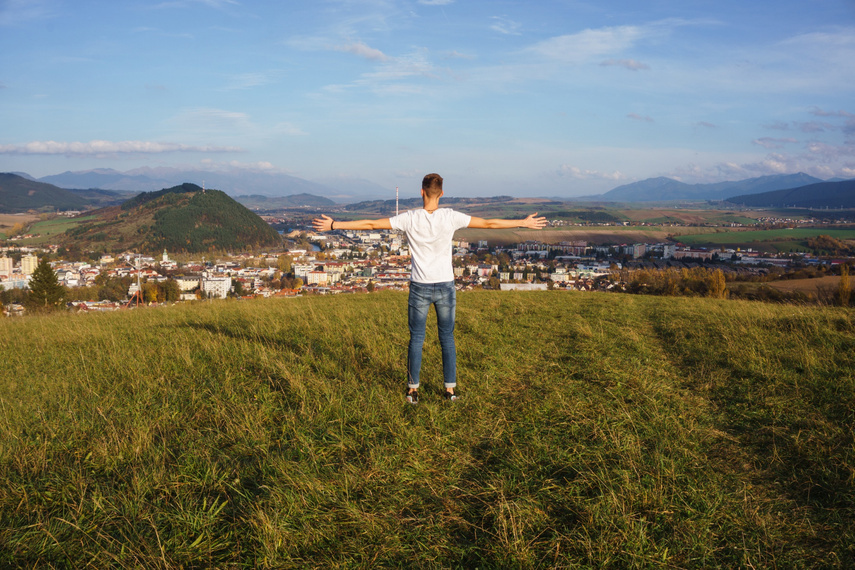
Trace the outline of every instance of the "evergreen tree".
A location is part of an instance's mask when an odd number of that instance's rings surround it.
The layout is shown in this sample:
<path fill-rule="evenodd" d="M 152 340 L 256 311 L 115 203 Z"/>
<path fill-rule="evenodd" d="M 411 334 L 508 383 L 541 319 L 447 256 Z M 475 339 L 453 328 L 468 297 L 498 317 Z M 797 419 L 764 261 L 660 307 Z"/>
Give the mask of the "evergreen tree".
<path fill-rule="evenodd" d="M 32 276 L 29 286 L 29 292 L 26 305 L 29 310 L 40 312 L 45 312 L 57 309 L 63 306 L 66 295 L 65 289 L 59 284 L 58 279 L 47 258 L 42 258 L 39 263 Z"/>

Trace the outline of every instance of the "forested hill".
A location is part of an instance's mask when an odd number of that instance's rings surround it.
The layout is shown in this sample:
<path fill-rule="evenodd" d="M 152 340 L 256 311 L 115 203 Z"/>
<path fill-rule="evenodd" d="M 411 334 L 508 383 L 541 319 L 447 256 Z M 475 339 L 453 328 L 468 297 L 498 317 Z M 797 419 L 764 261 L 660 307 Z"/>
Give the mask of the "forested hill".
<path fill-rule="evenodd" d="M 69 231 L 67 235 L 77 243 L 90 241 L 116 248 L 133 248 L 152 253 L 165 249 L 175 252 L 195 253 L 213 250 L 239 251 L 259 247 L 274 247 L 282 243 L 279 234 L 255 214 L 219 190 L 205 190 L 193 184 L 186 183 L 176 187 L 141 194 L 125 202 L 121 207 L 103 209 L 97 212 L 97 218 Z"/>
<path fill-rule="evenodd" d="M 14 213 L 25 212 L 29 210 L 75 210 L 84 208 L 90 201 L 68 190 L 57 187 L 53 185 L 28 179 L 13 173 L 0 173 L 0 213 Z"/>
<path fill-rule="evenodd" d="M 735 196 L 727 199 L 729 203 L 755 207 L 788 207 L 811 208 L 855 208 L 855 180 L 844 180 L 846 181 L 826 182 L 818 183 L 791 189 L 748 195 Z"/>

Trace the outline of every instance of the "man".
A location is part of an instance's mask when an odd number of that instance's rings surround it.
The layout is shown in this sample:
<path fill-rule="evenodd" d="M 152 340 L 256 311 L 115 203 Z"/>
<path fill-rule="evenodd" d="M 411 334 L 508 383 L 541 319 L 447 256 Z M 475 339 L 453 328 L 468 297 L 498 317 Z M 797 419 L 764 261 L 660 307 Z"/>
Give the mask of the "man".
<path fill-rule="evenodd" d="M 406 233 L 412 260 L 412 266 L 408 305 L 408 321 L 410 336 L 408 350 L 407 379 L 408 389 L 406 398 L 409 403 L 418 404 L 419 379 L 427 316 L 431 305 L 435 307 L 443 364 L 445 398 L 453 401 L 458 397 L 454 392 L 456 385 L 456 350 L 454 336 L 456 294 L 452 264 L 452 241 L 455 230 L 462 228 L 497 229 L 522 227 L 541 230 L 546 224 L 546 219 L 533 214 L 518 220 L 486 219 L 467 215 L 448 208 L 439 208 L 439 199 L 443 196 L 442 179 L 437 173 L 424 176 L 421 192 L 424 208 L 411 210 L 391 218 L 336 221 L 325 215 L 312 221 L 315 231 L 346 230 L 372 230 L 393 229 Z"/>

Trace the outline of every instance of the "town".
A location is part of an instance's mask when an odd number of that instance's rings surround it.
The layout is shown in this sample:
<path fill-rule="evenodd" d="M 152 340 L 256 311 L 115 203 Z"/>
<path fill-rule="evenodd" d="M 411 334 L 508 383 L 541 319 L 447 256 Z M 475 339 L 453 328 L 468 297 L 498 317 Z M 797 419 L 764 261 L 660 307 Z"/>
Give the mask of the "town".
<path fill-rule="evenodd" d="M 227 298 L 292 297 L 308 294 L 337 294 L 408 288 L 410 263 L 405 236 L 393 231 L 336 231 L 321 235 L 308 230 L 295 230 L 283 235 L 284 248 L 280 251 L 201 256 L 197 259 L 174 260 L 166 250 L 158 258 L 128 251 L 116 256 L 106 254 L 87 262 L 62 260 L 63 249 L 53 245 L 39 247 L 9 246 L 0 248 L 0 283 L 6 315 L 21 315 L 24 311 L 21 300 L 41 256 L 50 255 L 57 280 L 69 293 L 68 307 L 83 311 L 103 311 L 135 306 Z M 818 264 L 822 262 L 809 254 L 770 257 L 753 250 L 688 248 L 674 243 L 595 245 L 582 241 L 551 243 L 528 241 L 507 246 L 493 246 L 485 239 L 474 243 L 459 238 L 453 242 L 454 251 L 453 264 L 458 289 L 537 290 L 609 290 L 620 285 L 615 273 L 624 269 L 649 269 L 719 267 L 728 273 L 763 273 L 771 267 L 786 267 L 793 263 Z"/>

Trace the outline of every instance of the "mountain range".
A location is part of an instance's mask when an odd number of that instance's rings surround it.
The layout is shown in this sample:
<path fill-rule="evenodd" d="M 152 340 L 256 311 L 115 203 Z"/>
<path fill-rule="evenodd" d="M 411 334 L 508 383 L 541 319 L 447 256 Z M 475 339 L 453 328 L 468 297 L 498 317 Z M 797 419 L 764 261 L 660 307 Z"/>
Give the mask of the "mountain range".
<path fill-rule="evenodd" d="M 393 195 L 391 190 L 362 179 L 338 177 L 315 182 L 282 173 L 244 169 L 231 172 L 207 171 L 166 167 L 154 168 L 145 167 L 124 172 L 108 169 L 98 169 L 83 171 L 69 171 L 36 179 L 63 188 L 92 188 L 138 192 L 151 191 L 188 182 L 204 187 L 219 189 L 232 196 L 251 195 L 261 195 L 279 197 L 307 194 L 328 198 L 336 202 L 347 202 L 368 197 L 386 197 Z"/>
<path fill-rule="evenodd" d="M 823 182 L 823 180 L 801 173 L 784 175 L 772 175 L 738 181 L 729 181 L 717 183 L 697 184 L 689 184 L 665 177 L 652 178 L 617 187 L 597 197 L 587 197 L 587 199 L 598 198 L 603 201 L 625 202 L 672 201 L 691 201 L 724 200 L 732 196 L 753 194 L 790 189 Z"/>

